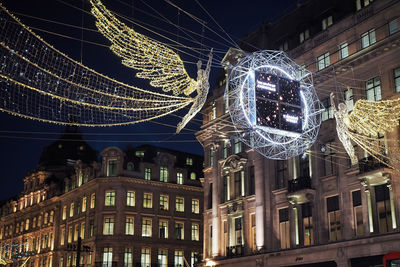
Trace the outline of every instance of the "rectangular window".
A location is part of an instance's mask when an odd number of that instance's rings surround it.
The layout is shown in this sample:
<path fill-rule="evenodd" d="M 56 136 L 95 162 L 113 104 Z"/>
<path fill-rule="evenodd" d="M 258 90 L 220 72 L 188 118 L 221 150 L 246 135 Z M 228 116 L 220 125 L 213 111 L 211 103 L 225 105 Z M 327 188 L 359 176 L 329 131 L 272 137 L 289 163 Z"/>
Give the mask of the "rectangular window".
<path fill-rule="evenodd" d="M 163 182 L 168 182 L 168 168 L 166 167 L 160 167 L 160 181 Z"/>
<path fill-rule="evenodd" d="M 104 220 L 103 235 L 113 235 L 114 233 L 114 217 L 105 217 Z"/>
<path fill-rule="evenodd" d="M 317 70 L 321 70 L 329 66 L 330 64 L 330 56 L 328 51 L 327 53 L 326 53 L 322 55 L 317 58 Z"/>
<path fill-rule="evenodd" d="M 276 189 L 279 189 L 284 188 L 287 186 L 288 174 L 288 161 L 286 160 L 278 160 L 277 162 L 276 160 L 277 166 L 276 171 L 277 169 L 276 182 Z"/>
<path fill-rule="evenodd" d="M 337 241 L 341 239 L 341 212 L 339 208 L 339 197 L 337 196 L 332 196 L 334 197 L 329 197 L 326 199 L 327 207 L 328 218 L 329 232 L 330 241 Z"/>
<path fill-rule="evenodd" d="M 114 190 L 110 191 L 112 190 L 108 191 L 106 191 L 105 194 L 105 206 L 115 206 L 115 192 Z"/>
<path fill-rule="evenodd" d="M 191 236 L 193 241 L 199 241 L 199 224 L 197 224 L 193 223 L 192 225 L 191 232 Z"/>
<path fill-rule="evenodd" d="M 175 236 L 177 240 L 184 240 L 184 223 L 176 222 L 175 225 Z"/>
<path fill-rule="evenodd" d="M 382 185 L 379 185 L 374 187 L 375 191 L 376 205 L 377 214 L 378 218 L 379 229 L 379 233 L 385 233 L 393 231 L 392 216 L 391 212 L 390 199 L 390 195 L 389 190 L 386 183 Z"/>
<path fill-rule="evenodd" d="M 312 245 L 313 243 L 313 232 L 312 213 L 312 208 L 309 202 L 301 205 L 302 209 L 303 226 L 304 240 L 304 244 L 305 246 Z"/>
<path fill-rule="evenodd" d="M 92 210 L 95 206 L 95 193 L 92 193 L 91 196 L 90 203 L 90 207 Z"/>
<path fill-rule="evenodd" d="M 366 82 L 365 87 L 366 85 L 366 90 L 367 100 L 372 101 L 380 101 L 381 99 L 381 88 L 380 77 L 378 76 L 376 77 L 371 79 Z"/>
<path fill-rule="evenodd" d="M 87 204 L 87 197 L 86 196 L 82 198 L 82 212 L 86 212 Z"/>
<path fill-rule="evenodd" d="M 113 255 L 112 248 L 110 247 L 105 247 L 103 251 L 103 260 L 102 267 L 112 267 L 112 259 Z"/>
<path fill-rule="evenodd" d="M 288 43 L 289 42 L 285 41 L 279 46 L 279 50 L 282 51 L 287 51 L 288 49 Z"/>
<path fill-rule="evenodd" d="M 91 237 L 94 236 L 94 220 L 90 220 L 89 236 Z"/>
<path fill-rule="evenodd" d="M 223 178 L 223 201 L 225 202 L 230 200 L 230 175 L 225 175 Z"/>
<path fill-rule="evenodd" d="M 322 100 L 322 103 L 325 109 L 323 110 L 322 115 L 322 121 L 325 121 L 334 117 L 332 108 L 330 100 L 330 98 L 326 98 Z"/>
<path fill-rule="evenodd" d="M 159 249 L 158 254 L 158 266 L 161 267 L 166 267 L 168 266 L 167 255 L 168 254 L 166 249 Z"/>
<path fill-rule="evenodd" d="M 76 224 L 74 228 L 75 228 L 74 233 L 74 241 L 75 243 L 78 239 L 79 233 L 80 233 L 79 224 Z"/>
<path fill-rule="evenodd" d="M 370 5 L 373 1 L 374 0 L 356 0 L 356 5 L 357 11 L 360 10 L 360 9 Z"/>
<path fill-rule="evenodd" d="M 309 39 L 309 31 L 307 28 L 305 31 L 300 33 L 299 37 L 300 39 L 300 43 L 303 43 L 305 40 Z"/>
<path fill-rule="evenodd" d="M 65 232 L 66 232 L 64 228 L 62 229 L 61 229 L 60 244 L 62 247 L 65 243 Z"/>
<path fill-rule="evenodd" d="M 184 212 L 184 198 L 182 197 L 176 197 L 176 211 L 180 212 Z"/>
<path fill-rule="evenodd" d="M 144 193 L 143 202 L 143 208 L 152 208 L 152 193 Z"/>
<path fill-rule="evenodd" d="M 212 105 L 211 120 L 214 120 L 215 119 L 217 115 L 216 108 L 216 101 L 213 101 Z"/>
<path fill-rule="evenodd" d="M 364 235 L 364 231 L 363 216 L 362 207 L 361 192 L 362 191 L 358 190 L 352 192 L 353 215 L 353 219 L 355 234 L 356 237 L 360 237 Z"/>
<path fill-rule="evenodd" d="M 143 218 L 142 221 L 142 237 L 151 237 L 152 235 L 152 219 L 148 218 Z"/>
<path fill-rule="evenodd" d="M 193 165 L 193 159 L 189 157 L 187 157 L 186 160 L 186 165 L 191 166 Z"/>
<path fill-rule="evenodd" d="M 71 203 L 70 206 L 69 217 L 73 217 L 74 215 L 74 211 L 75 207 L 74 203 Z"/>
<path fill-rule="evenodd" d="M 286 249 L 290 248 L 290 232 L 289 213 L 289 208 L 279 209 L 279 235 L 280 239 L 281 249 Z"/>
<path fill-rule="evenodd" d="M 243 239 L 242 240 L 243 234 L 242 221 L 242 217 L 236 217 L 238 218 L 234 218 L 234 245 L 242 245 Z"/>
<path fill-rule="evenodd" d="M 177 172 L 177 184 L 183 184 L 183 173 L 181 172 Z"/>
<path fill-rule="evenodd" d="M 230 141 L 228 140 L 229 141 L 224 141 L 223 143 L 223 147 L 222 154 L 224 155 L 222 155 L 224 159 L 228 157 L 228 143 L 230 146 Z"/>
<path fill-rule="evenodd" d="M 389 31 L 389 35 L 391 35 L 397 32 L 398 30 L 398 19 L 395 19 L 393 20 L 388 23 Z"/>
<path fill-rule="evenodd" d="M 192 199 L 192 213 L 197 214 L 199 214 L 199 200 L 197 199 Z"/>
<path fill-rule="evenodd" d="M 145 180 L 151 180 L 151 168 L 145 168 L 145 178 L 144 176 Z"/>
<path fill-rule="evenodd" d="M 372 29 L 367 32 L 363 33 L 361 36 L 361 48 L 365 48 L 375 43 L 376 42 L 375 29 Z"/>
<path fill-rule="evenodd" d="M 159 238 L 167 239 L 168 237 L 168 221 L 164 220 L 160 220 L 159 223 Z"/>
<path fill-rule="evenodd" d="M 251 214 L 250 215 L 250 226 L 251 224 L 250 232 L 251 246 L 252 250 L 257 250 L 256 237 L 256 215 L 257 214 L 253 213 Z"/>
<path fill-rule="evenodd" d="M 134 235 L 134 217 L 126 217 L 125 232 L 126 235 Z"/>
<path fill-rule="evenodd" d="M 340 44 L 339 49 L 339 51 L 340 59 L 344 59 L 344 58 L 348 57 L 349 53 L 348 55 L 348 43 L 347 42 Z"/>
<path fill-rule="evenodd" d="M 175 250 L 174 255 L 174 267 L 181 267 L 185 266 L 183 264 L 183 251 L 181 250 Z"/>
<path fill-rule="evenodd" d="M 400 68 L 396 68 L 394 71 L 394 75 L 395 89 L 396 92 L 400 92 Z"/>
<path fill-rule="evenodd" d="M 150 248 L 142 248 L 141 251 L 141 267 L 150 267 L 151 265 Z"/>
<path fill-rule="evenodd" d="M 250 166 L 249 169 L 249 195 L 254 195 L 255 193 L 255 179 L 254 166 Z"/>
<path fill-rule="evenodd" d="M 208 203 L 208 209 L 211 209 L 213 204 L 212 201 L 213 203 L 213 185 L 211 182 L 209 185 Z"/>
<path fill-rule="evenodd" d="M 235 199 L 241 196 L 241 172 L 235 172 L 234 175 L 234 197 Z"/>
<path fill-rule="evenodd" d="M 62 220 L 66 220 L 67 214 L 67 206 L 65 205 L 63 206 L 62 215 Z"/>
<path fill-rule="evenodd" d="M 110 159 L 108 160 L 107 171 L 107 175 L 108 177 L 112 176 L 116 176 L 117 172 L 117 159 Z"/>
<path fill-rule="evenodd" d="M 349 111 L 352 111 L 354 106 L 354 104 L 353 89 L 351 88 L 347 88 L 344 92 L 344 96 L 345 102 Z"/>
<path fill-rule="evenodd" d="M 214 162 L 214 152 L 213 148 L 210 148 L 209 151 L 209 166 L 213 166 Z"/>
<path fill-rule="evenodd" d="M 159 206 L 160 210 L 168 210 L 169 208 L 169 199 L 168 195 L 160 195 L 160 199 Z"/>
<path fill-rule="evenodd" d="M 131 206 L 131 207 L 135 206 L 135 191 L 127 191 L 126 200 L 126 204 L 127 206 Z"/>
<path fill-rule="evenodd" d="M 239 139 L 235 139 L 234 142 L 234 153 L 237 154 L 242 152 L 242 143 Z"/>
<path fill-rule="evenodd" d="M 322 21 L 322 29 L 325 30 L 333 24 L 333 17 L 331 16 L 329 16 L 325 18 Z"/>
<path fill-rule="evenodd" d="M 191 265 L 189 266 L 194 267 L 195 265 L 195 264 L 199 262 L 199 253 L 197 252 L 191 252 Z"/>
<path fill-rule="evenodd" d="M 322 148 L 323 152 L 324 168 L 324 176 L 333 175 L 335 172 L 334 163 L 335 163 L 334 159 L 335 157 L 335 153 L 333 149 L 332 148 L 332 142 L 327 142 Z"/>
<path fill-rule="evenodd" d="M 132 260 L 132 248 L 125 248 L 124 255 L 124 267 L 130 267 L 134 266 L 131 264 L 133 263 Z"/>
<path fill-rule="evenodd" d="M 85 224 L 86 226 L 85 222 L 82 222 L 81 224 L 80 231 L 80 235 L 81 239 L 84 239 L 85 237 Z"/>

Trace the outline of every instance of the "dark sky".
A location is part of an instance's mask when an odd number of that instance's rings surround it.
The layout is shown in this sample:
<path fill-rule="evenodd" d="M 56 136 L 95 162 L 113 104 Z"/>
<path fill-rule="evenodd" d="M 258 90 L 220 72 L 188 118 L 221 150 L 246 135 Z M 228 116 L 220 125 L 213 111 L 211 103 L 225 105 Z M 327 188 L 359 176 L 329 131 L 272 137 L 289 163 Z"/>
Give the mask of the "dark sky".
<path fill-rule="evenodd" d="M 43 147 L 51 143 L 58 138 L 64 127 L 16 117 L 0 112 L 0 183 L 0 200 L 19 194 L 23 187 L 23 179 L 28 172 L 36 167 Z M 72 6 L 89 11 L 89 3 L 78 0 L 3 0 L 2 4 L 25 24 L 29 26 L 41 37 L 56 48 L 76 60 L 81 60 L 81 29 L 60 25 L 49 21 L 54 21 L 77 26 L 82 26 L 82 12 Z M 151 144 L 199 154 L 203 153 L 202 147 L 196 140 L 193 133 L 199 129 L 200 123 L 196 121 L 188 124 L 188 130 L 183 130 L 181 134 L 174 136 L 175 128 L 163 126 L 156 123 L 145 123 L 129 126 L 106 128 L 81 128 L 85 138 L 92 147 L 99 151 L 109 146 L 118 146 L 123 148 L 128 144 L 137 145 L 157 141 L 163 142 Z M 275 19 L 294 8 L 297 0 L 199 0 L 202 5 L 236 43 L 246 33 L 256 30 L 262 21 Z M 159 19 L 163 17 L 198 34 L 202 34 L 202 26 L 169 4 L 164 0 L 103 0 L 104 4 L 110 9 L 118 13 L 132 18 L 142 24 L 147 23 L 158 28 L 156 31 L 163 34 L 162 30 L 173 32 L 167 36 L 185 45 L 199 48 L 199 44 L 194 44 L 184 39 L 189 37 L 175 27 Z M 107 48 L 83 42 L 82 60 L 85 65 L 99 72 L 126 83 L 151 90 L 157 90 L 149 86 L 147 80 L 140 80 L 134 77 L 135 72 L 120 64 L 120 59 Z M 224 53 L 231 45 L 227 36 L 200 7 L 195 0 L 171 0 L 179 7 L 206 22 L 208 27 L 219 34 L 217 35 L 205 27 L 203 43 L 206 47 L 214 47 L 216 58 L 222 58 Z M 86 41 L 107 45 L 107 40 L 98 33 L 85 30 L 82 37 Z M 93 16 L 84 13 L 83 20 L 85 28 L 95 29 Z M 155 121 L 168 124 L 175 125 L 181 120 L 173 115 Z M 212 85 L 219 70 L 217 59 L 213 66 L 210 81 Z M 191 77 L 196 78 L 195 64 L 184 63 Z M 183 60 L 195 63 L 200 55 L 190 56 L 180 54 Z M 158 40 L 163 41 L 161 37 L 154 35 L 134 25 L 138 32 L 150 35 Z M 48 33 L 49 31 L 78 39 L 74 40 Z M 190 33 L 198 42 L 202 38 Z M 176 114 L 183 117 L 185 111 Z M 196 53 L 188 50 L 192 54 Z"/>

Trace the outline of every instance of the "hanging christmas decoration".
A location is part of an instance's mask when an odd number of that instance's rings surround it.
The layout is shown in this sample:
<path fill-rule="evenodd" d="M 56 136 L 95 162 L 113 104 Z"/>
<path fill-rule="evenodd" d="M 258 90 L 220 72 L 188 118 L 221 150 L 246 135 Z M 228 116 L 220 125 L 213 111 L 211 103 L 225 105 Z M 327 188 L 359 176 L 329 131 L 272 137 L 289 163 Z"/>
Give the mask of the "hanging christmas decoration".
<path fill-rule="evenodd" d="M 108 27 L 122 29 L 122 33 L 131 34 L 135 36 L 129 47 L 125 50 L 113 43 L 112 48 L 116 53 L 124 56 L 124 65 L 139 66 L 140 71 L 138 76 L 152 79 L 151 84 L 162 88 L 167 92 L 172 91 L 174 95 L 162 94 L 128 85 L 103 75 L 73 60 L 44 41 L 18 20 L 0 4 L 0 54 L 0 110 L 15 115 L 46 122 L 84 126 L 111 126 L 132 124 L 152 120 L 172 113 L 193 103 L 192 107 L 179 126 L 178 130 L 182 129 L 188 122 L 201 108 L 205 100 L 201 101 L 208 92 L 208 75 L 210 70 L 211 54 L 206 70 L 199 70 L 199 75 L 197 82 L 189 78 L 178 55 L 160 43 L 146 38 L 132 31 L 126 30 L 125 25 L 114 17 L 104 15 L 100 21 L 110 20 Z M 195 90 L 199 93 L 195 98 L 187 96 Z M 136 51 L 131 47 L 138 44 Z M 101 23 L 99 20 L 98 25 L 100 30 Z M 176 96 L 181 93 L 186 95 Z"/>
<path fill-rule="evenodd" d="M 322 106 L 315 92 L 311 73 L 294 62 L 282 51 L 259 51 L 245 56 L 239 63 L 232 68 L 227 85 L 225 95 L 225 101 L 230 104 L 229 109 L 230 116 L 237 133 L 237 138 L 268 158 L 283 160 L 305 153 L 316 140 L 321 122 Z"/>

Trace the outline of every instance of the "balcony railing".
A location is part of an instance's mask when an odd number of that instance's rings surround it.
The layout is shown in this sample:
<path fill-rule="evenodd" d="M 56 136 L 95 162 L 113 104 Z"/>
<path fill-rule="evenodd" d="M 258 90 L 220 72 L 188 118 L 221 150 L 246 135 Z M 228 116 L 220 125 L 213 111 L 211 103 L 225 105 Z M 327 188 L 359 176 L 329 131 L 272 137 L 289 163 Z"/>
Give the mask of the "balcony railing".
<path fill-rule="evenodd" d="M 360 173 L 363 173 L 368 172 L 382 168 L 387 167 L 387 165 L 378 160 L 371 156 L 359 160 L 359 169 Z M 385 159 L 384 162 L 386 162 Z"/>
<path fill-rule="evenodd" d="M 242 245 L 235 245 L 237 246 L 232 246 L 225 248 L 227 249 L 227 253 L 226 254 L 228 258 L 244 256 L 244 246 Z"/>
<path fill-rule="evenodd" d="M 309 177 L 301 177 L 296 179 L 290 180 L 288 182 L 288 192 L 290 193 L 305 189 L 311 189 L 311 178 Z"/>

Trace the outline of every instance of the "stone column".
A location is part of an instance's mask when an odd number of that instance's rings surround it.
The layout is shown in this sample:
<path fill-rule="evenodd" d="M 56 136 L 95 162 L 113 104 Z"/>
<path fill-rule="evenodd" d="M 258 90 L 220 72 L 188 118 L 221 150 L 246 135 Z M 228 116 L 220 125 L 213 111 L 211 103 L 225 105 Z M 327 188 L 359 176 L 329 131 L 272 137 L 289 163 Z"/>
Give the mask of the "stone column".
<path fill-rule="evenodd" d="M 214 144 L 212 148 L 214 152 L 212 172 L 212 182 L 213 180 L 212 189 L 212 256 L 215 257 L 219 256 L 221 253 L 220 242 L 220 229 L 218 213 L 219 195 L 219 177 L 218 154 L 219 156 L 218 149 L 218 145 Z"/>
<path fill-rule="evenodd" d="M 367 207 L 368 228 L 368 233 L 372 233 L 374 232 L 373 215 L 372 209 L 371 194 L 368 181 L 366 179 L 362 179 L 361 182 L 361 183 L 364 187 L 365 193 L 366 193 Z"/>
<path fill-rule="evenodd" d="M 255 194 L 256 216 L 256 245 L 258 250 L 265 247 L 265 240 L 264 228 L 265 224 L 264 205 L 264 185 L 263 158 L 261 155 L 256 155 L 254 162 L 255 187 Z"/>
<path fill-rule="evenodd" d="M 393 190 L 392 185 L 389 180 L 387 183 L 388 190 L 389 188 L 390 203 L 391 209 L 392 225 L 393 229 L 396 229 L 397 227 L 396 217 L 395 208 L 393 193 Z"/>

